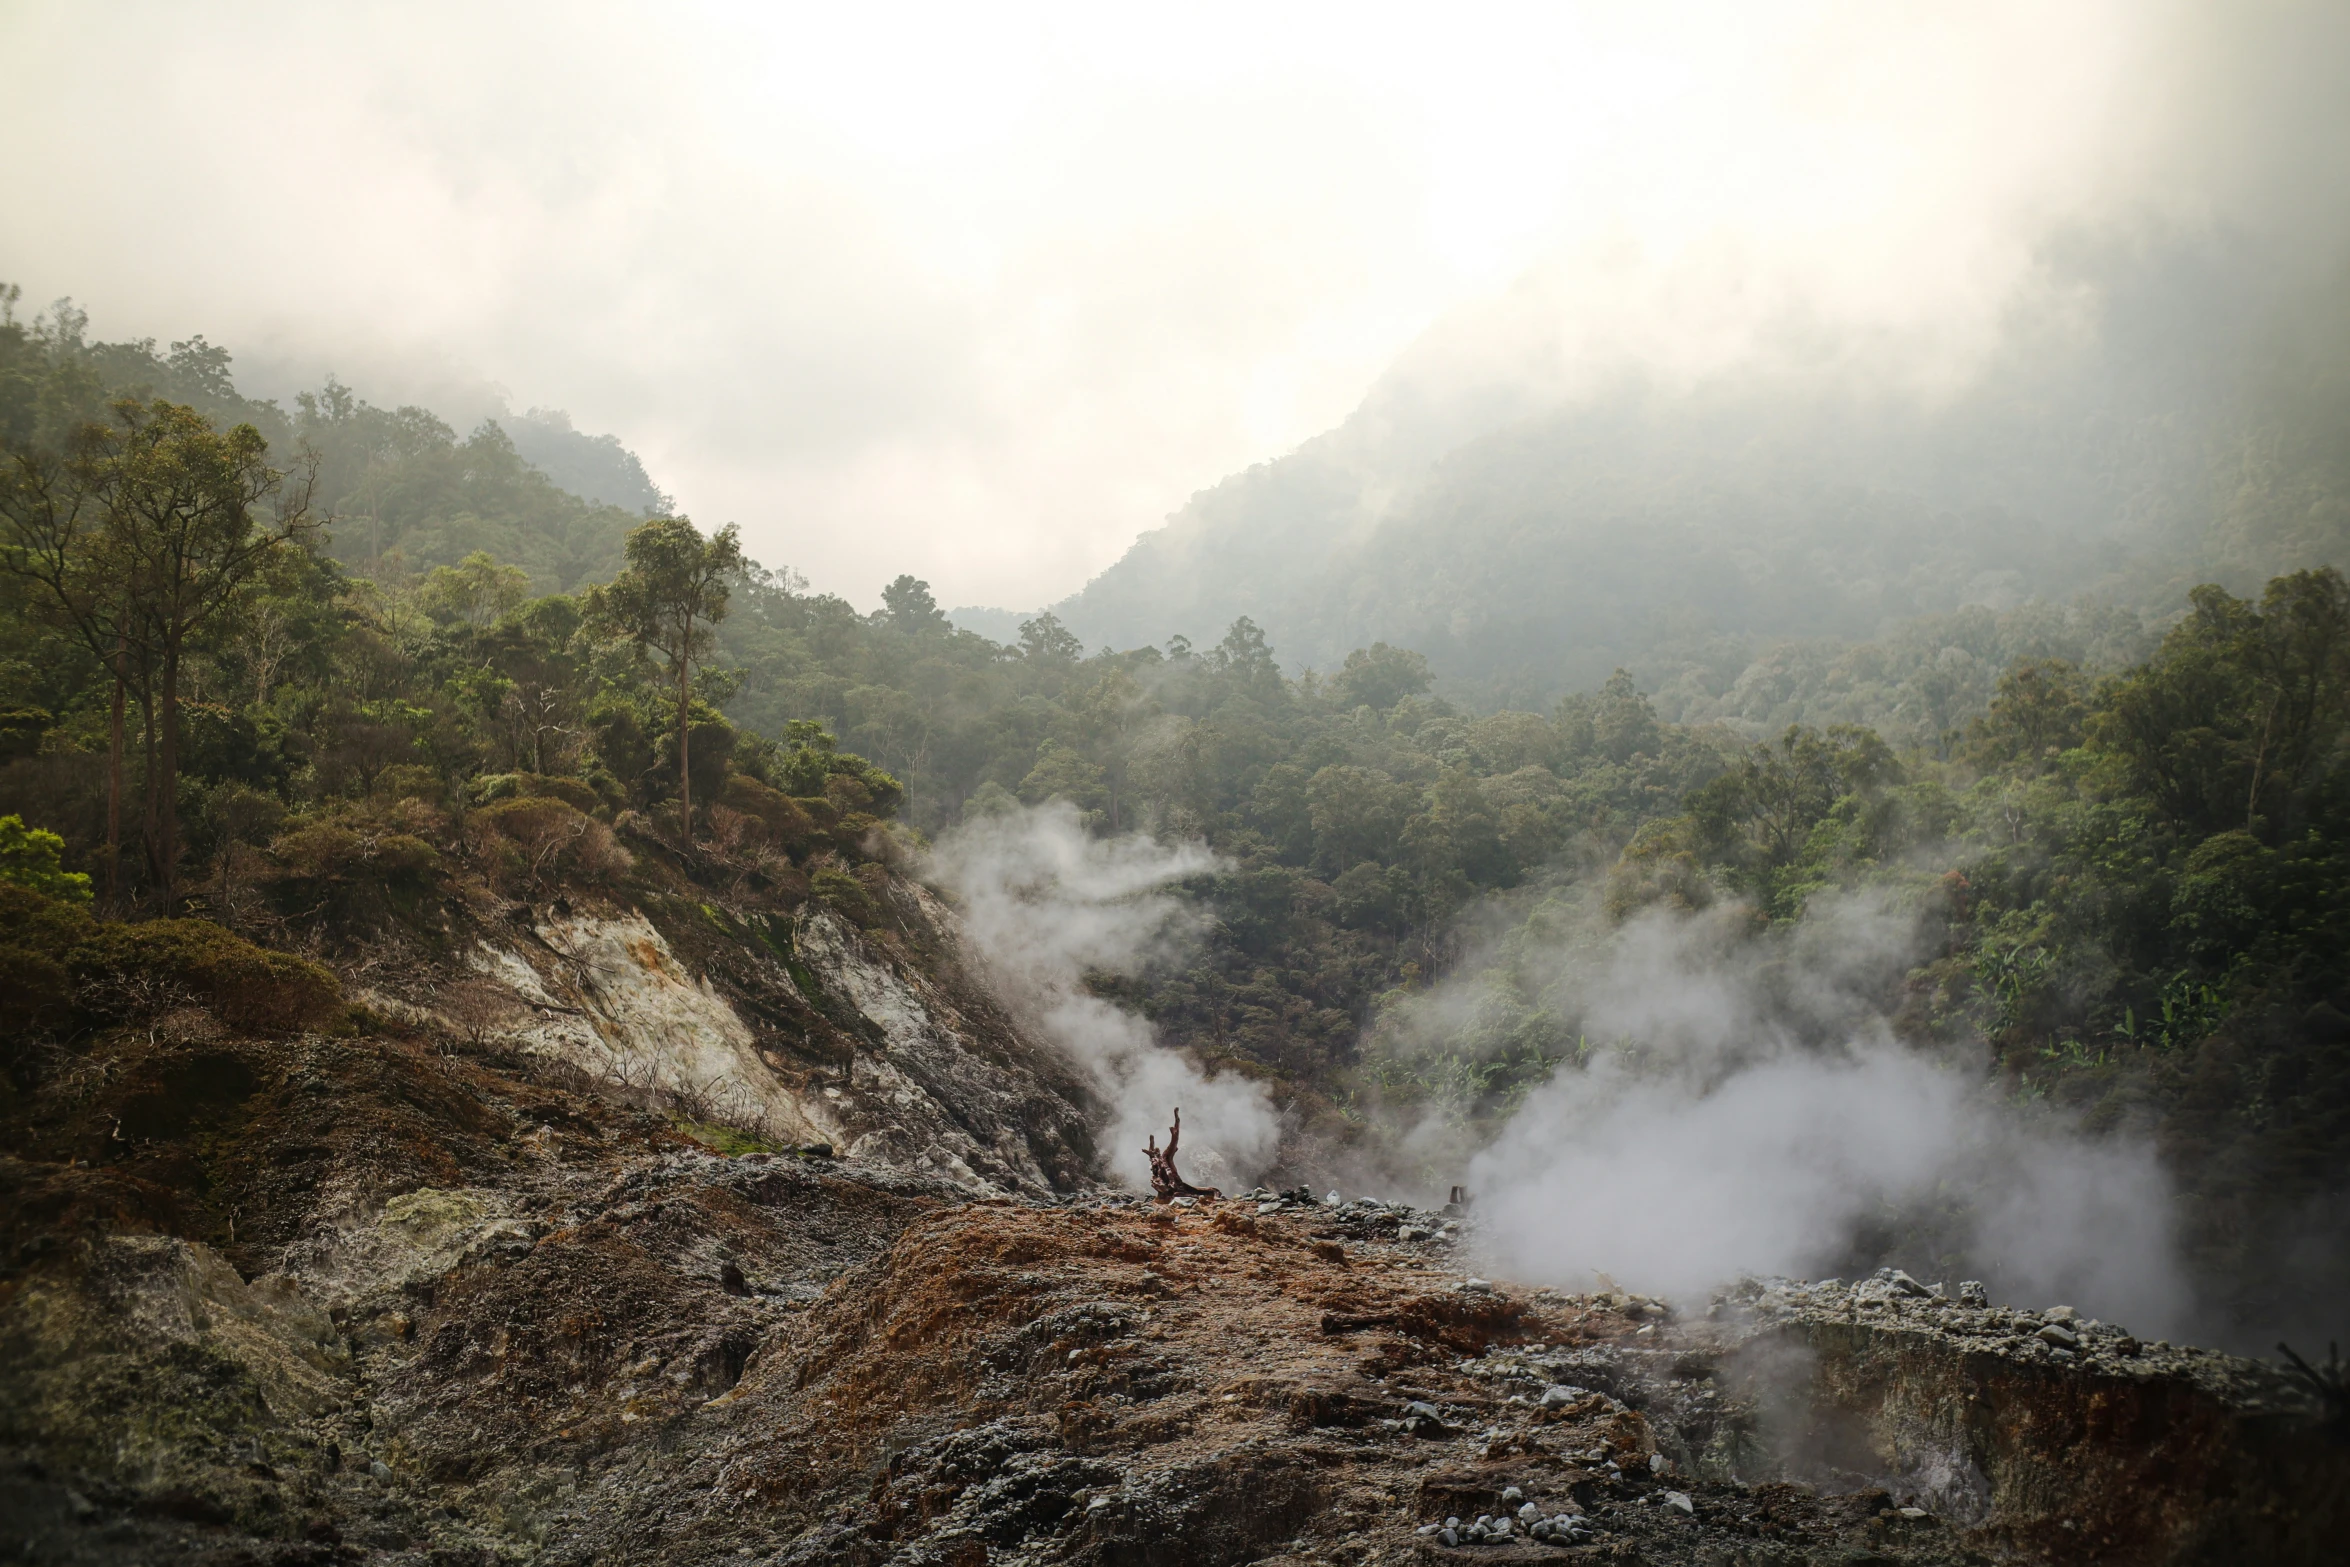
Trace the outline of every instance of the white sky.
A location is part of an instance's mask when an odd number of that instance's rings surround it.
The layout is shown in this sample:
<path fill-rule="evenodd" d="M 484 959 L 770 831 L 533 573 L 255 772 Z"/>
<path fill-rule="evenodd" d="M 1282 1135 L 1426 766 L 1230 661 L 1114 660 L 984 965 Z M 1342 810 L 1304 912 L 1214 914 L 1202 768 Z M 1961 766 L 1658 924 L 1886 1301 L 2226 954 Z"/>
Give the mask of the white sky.
<path fill-rule="evenodd" d="M 1960 366 L 1995 310 L 2032 279 L 2032 243 L 2057 221 L 2193 201 L 2176 131 L 2211 9 L 2141 0 L 1468 6 L 299 5 L 0 4 L 0 137 L 15 153 L 0 219 L 0 270 L 36 302 L 71 293 L 102 337 L 207 335 L 237 352 L 249 389 L 280 393 L 334 369 L 372 401 L 426 400 L 463 420 L 495 389 L 622 436 L 699 522 L 740 521 L 756 554 L 868 606 L 898 570 L 932 580 L 942 602 L 1032 607 L 1068 594 L 1198 489 L 1338 422 L 1407 343 L 1547 261 L 1539 305 L 1582 351 L 1715 359 L 1764 313 L 1794 308 Z"/>

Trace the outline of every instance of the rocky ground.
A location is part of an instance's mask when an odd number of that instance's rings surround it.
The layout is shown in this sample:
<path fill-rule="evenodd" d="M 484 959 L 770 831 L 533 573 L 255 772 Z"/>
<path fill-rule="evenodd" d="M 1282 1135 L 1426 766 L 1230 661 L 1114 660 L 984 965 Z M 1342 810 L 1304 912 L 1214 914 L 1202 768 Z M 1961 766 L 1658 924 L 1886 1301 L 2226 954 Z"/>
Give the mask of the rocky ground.
<path fill-rule="evenodd" d="M 895 936 L 803 909 L 788 924 L 678 899 L 651 909 L 454 910 L 442 950 L 386 945 L 344 972 L 365 1007 L 343 1034 L 251 1039 L 188 1007 L 42 1055 L 0 1104 L 0 1558 L 51 1563 L 851 1563 L 1914 1562 L 2319 1563 L 2350 1533 L 2350 1434 L 2312 1386 L 2262 1365 L 2151 1343 L 2058 1309 L 2021 1312 L 1892 1273 L 1850 1284 L 1753 1281 L 1708 1302 L 1562 1295 L 1479 1278 L 1474 1217 L 1298 1192 L 1169 1205 L 1114 1194 L 1093 1178 L 1083 1090 L 939 957 L 941 917 L 911 901 Z M 828 1139 L 781 1148 L 695 1119 L 637 1072 L 698 1061 L 779 1124 Z"/>
<path fill-rule="evenodd" d="M 9 1163 L 6 1534 L 37 1562 L 773 1563 L 1610 1561 L 1614 1562 L 2320 1561 L 2341 1532 L 2350 1450 L 2324 1438 L 2313 1401 L 2265 1367 L 2130 1341 L 2115 1328 L 1943 1302 L 1900 1282 L 1746 1288 L 1685 1316 L 1661 1301 L 1527 1292 L 1456 1271 L 1475 1231 L 1378 1203 L 1270 1199 L 1187 1208 L 1120 1197 L 973 1200 L 963 1188 L 821 1158 L 720 1155 L 650 1119 L 533 1082 L 521 1062 L 450 1059 L 413 1042 L 246 1047 L 242 1132 L 255 1173 L 290 1170 L 286 1191 L 347 1180 L 333 1144 L 353 1109 L 412 1124 L 403 1189 L 364 1213 L 235 1242 L 250 1278 L 152 1197 L 170 1139 L 119 1165 Z M 115 1085 L 118 1106 L 190 1072 L 187 1047 L 162 1046 Z M 310 1169 L 284 1139 L 302 1135 L 328 1152 Z M 303 1109 L 316 1096 L 343 1106 L 331 1126 Z"/>

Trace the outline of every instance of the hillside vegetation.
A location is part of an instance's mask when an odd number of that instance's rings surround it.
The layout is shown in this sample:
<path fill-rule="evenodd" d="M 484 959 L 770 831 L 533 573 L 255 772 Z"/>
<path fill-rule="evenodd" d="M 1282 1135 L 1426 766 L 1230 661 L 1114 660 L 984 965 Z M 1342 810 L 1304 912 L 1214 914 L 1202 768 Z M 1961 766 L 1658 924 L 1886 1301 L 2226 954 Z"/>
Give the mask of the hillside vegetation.
<path fill-rule="evenodd" d="M 1889 349 L 1788 328 L 1792 342 L 1764 363 L 1682 379 L 1579 363 L 1527 363 L 1555 325 L 1542 312 L 1440 323 L 1338 428 L 1205 490 L 1054 613 L 1086 640 L 1122 646 L 1253 618 L 1296 670 L 1332 670 L 1350 649 L 1382 639 L 1426 654 L 1443 691 L 1476 706 L 1540 707 L 1628 667 L 1674 720 L 1732 719 L 1756 734 L 1786 721 L 1856 717 L 1922 743 L 1938 739 L 1953 679 L 1978 709 L 1999 669 L 1976 632 L 1921 638 L 1918 626 L 2087 603 L 2086 644 L 2114 617 L 2169 617 L 2199 581 L 2253 594 L 2267 577 L 2306 565 L 2350 566 L 2350 391 L 2340 370 L 2350 343 L 2350 277 L 2337 268 L 2311 279 L 2217 238 L 2142 246 L 2079 246 L 2041 259 L 2050 289 L 2074 303 L 2054 316 L 2021 307 L 1961 386 L 1927 385 Z M 1854 712 L 1849 690 L 1788 691 L 1781 673 L 1790 643 L 1824 651 L 1875 642 L 1878 688 Z M 1946 646 L 1977 667 L 1943 668 Z"/>
<path fill-rule="evenodd" d="M 1220 865 L 1186 889 L 1214 918 L 1194 949 L 1137 978 L 1098 982 L 1207 1062 L 1269 1082 L 1301 1129 L 1433 1183 L 1538 1081 L 1628 1042 L 1592 1037 L 1567 954 L 1599 950 L 1655 911 L 1744 910 L 1736 938 L 1767 954 L 1841 897 L 1877 898 L 1917 932 L 1878 1000 L 1918 1042 L 1973 1049 L 2005 1092 L 2078 1112 L 2092 1129 L 2153 1129 L 2187 1185 L 2196 1250 L 2249 1318 L 2273 1318 L 2313 1266 L 2293 1249 L 2341 1211 L 2350 1112 L 2350 590 L 2332 568 L 2288 571 L 2244 596 L 2208 585 L 2169 602 L 2167 632 L 2130 611 L 1957 608 L 1862 645 L 1791 644 L 1736 676 L 1745 722 L 1675 721 L 1621 668 L 1536 708 L 1474 712 L 1441 696 L 1422 653 L 1376 642 L 1296 677 L 1246 616 L 1217 639 L 1093 652 L 1050 614 L 1004 645 L 956 628 L 911 575 L 871 615 L 737 555 L 731 532 L 577 500 L 487 425 L 463 442 L 421 410 L 380 411 L 331 385 L 290 415 L 239 399 L 218 349 L 90 344 L 71 313 L 0 327 L 0 419 L 9 443 L 0 603 L 0 808 L 26 837 L 0 876 L 129 920 L 209 918 L 268 946 L 311 942 L 321 922 L 396 917 L 453 854 L 526 901 L 619 875 L 635 841 L 786 902 L 821 898 L 857 924 L 874 920 L 872 863 L 968 817 L 1064 799 L 1093 830 L 1204 838 Z M 1769 558 L 1790 616 L 1818 576 L 1800 553 Z M 1428 1000 L 1448 981 L 1476 987 L 1476 1005 L 1437 1013 Z M 72 972 L 79 936 L 24 959 Z"/>

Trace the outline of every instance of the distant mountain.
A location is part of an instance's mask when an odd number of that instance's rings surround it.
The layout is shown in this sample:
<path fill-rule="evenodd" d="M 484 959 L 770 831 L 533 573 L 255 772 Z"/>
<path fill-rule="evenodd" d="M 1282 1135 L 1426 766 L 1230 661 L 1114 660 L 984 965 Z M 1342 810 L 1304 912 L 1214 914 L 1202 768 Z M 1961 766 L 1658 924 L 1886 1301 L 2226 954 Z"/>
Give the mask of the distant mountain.
<path fill-rule="evenodd" d="M 999 643 L 1009 644 L 1017 642 L 1020 622 L 1034 617 L 1037 611 L 1015 611 L 992 607 L 966 606 L 949 611 L 949 621 L 959 629 L 977 634 Z"/>
<path fill-rule="evenodd" d="M 1649 689 L 1676 688 L 1680 717 L 1727 698 L 1759 655 L 1792 639 L 1862 642 L 1927 617 L 2094 597 L 2129 607 L 2175 607 L 2183 587 L 2210 577 L 2248 588 L 2280 568 L 2350 559 L 2344 463 L 2350 408 L 2340 367 L 2350 340 L 2340 274 L 2278 306 L 2274 281 L 2201 250 L 2174 249 L 2078 264 L 2094 317 L 2064 333 L 2024 320 L 1963 394 L 1936 400 L 1843 371 L 1750 370 L 1675 387 L 1628 373 L 1568 398 L 1432 372 L 1470 357 L 1442 327 L 1396 367 L 1343 426 L 1205 491 L 1054 612 L 1091 645 L 1212 639 L 1241 614 L 1260 624 L 1286 667 L 1335 669 L 1349 650 L 1380 639 L 1426 653 L 1444 689 L 1477 705 L 1539 706 L 1628 666 Z"/>
<path fill-rule="evenodd" d="M 591 435 L 578 431 L 565 411 L 534 408 L 502 422 L 518 453 L 560 488 L 593 504 L 614 506 L 643 516 L 671 511 L 673 500 L 654 483 L 639 458 L 613 434 Z"/>

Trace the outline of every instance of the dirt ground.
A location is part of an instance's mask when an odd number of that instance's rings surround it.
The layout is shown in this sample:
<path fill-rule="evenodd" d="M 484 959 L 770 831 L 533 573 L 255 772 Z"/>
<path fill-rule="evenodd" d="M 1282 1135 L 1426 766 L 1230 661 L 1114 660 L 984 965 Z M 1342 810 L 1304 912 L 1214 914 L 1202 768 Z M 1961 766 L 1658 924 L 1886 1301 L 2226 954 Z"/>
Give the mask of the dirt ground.
<path fill-rule="evenodd" d="M 2014 1334 L 1969 1347 L 1953 1314 L 1756 1300 L 1689 1311 L 1618 1295 L 1574 1298 L 1470 1279 L 1458 1269 L 1475 1232 L 1383 1204 L 1269 1200 L 1185 1208 L 1108 1195 L 975 1201 L 964 1188 L 820 1157 L 725 1154 L 546 1076 L 541 1063 L 411 1038 L 243 1041 L 192 1027 L 121 1042 L 97 1075 L 15 1102 L 0 1186 L 8 1275 L 0 1287 L 0 1529 L 27 1562 L 274 1562 L 1236 1563 L 1579 1560 L 1668 1563 L 2301 1560 L 2342 1470 L 2299 1406 L 2139 1360 L 2056 1365 Z M 1805 1484 L 1773 1475 L 1766 1407 L 1739 1378 L 1744 1347 L 1792 1333 L 1813 1348 L 1856 1335 L 1833 1370 L 1854 1409 L 1947 1371 L 1996 1405 L 2060 1411 L 2073 1387 L 2106 1412 L 2031 1439 L 2056 1452 L 2097 1445 L 2122 1509 L 2053 1493 L 2046 1515 L 1958 1517 L 1911 1505 L 1898 1476 L 1829 1469 Z M 2163 1532 L 2113 1536 L 2141 1458 L 2191 1502 Z M 1986 1480 L 2020 1494 L 2081 1484 L 2045 1457 Z M 1508 1539 L 1445 1545 L 1441 1529 L 1507 1513 Z M 2164 1449 L 2163 1434 L 2192 1430 L 2202 1447 Z M 2123 1394 L 2164 1407 L 2119 1419 Z"/>
<path fill-rule="evenodd" d="M 1562 1295 L 1478 1278 L 1475 1216 L 1262 1192 L 1224 1204 L 1162 1204 L 1109 1191 L 1090 1140 L 1087 1093 L 947 960 L 945 925 L 911 894 L 895 933 L 673 898 L 649 916 L 563 907 L 449 914 L 431 941 L 378 938 L 337 959 L 363 1007 L 338 1034 L 251 1039 L 191 1007 L 59 1044 L 16 1040 L 0 1096 L 0 1560 L 65 1564 L 878 1564 L 1607 1563 L 2332 1562 L 2350 1529 L 2350 1437 L 2308 1390 L 2265 1368 L 1872 1281 L 1828 1290 L 1757 1281 L 1710 1302 Z M 839 1147 L 742 1136 L 597 1077 L 582 1061 L 644 1062 L 716 1041 L 805 1125 L 838 1128 Z M 624 929 L 654 953 L 642 962 L 601 952 Z"/>

